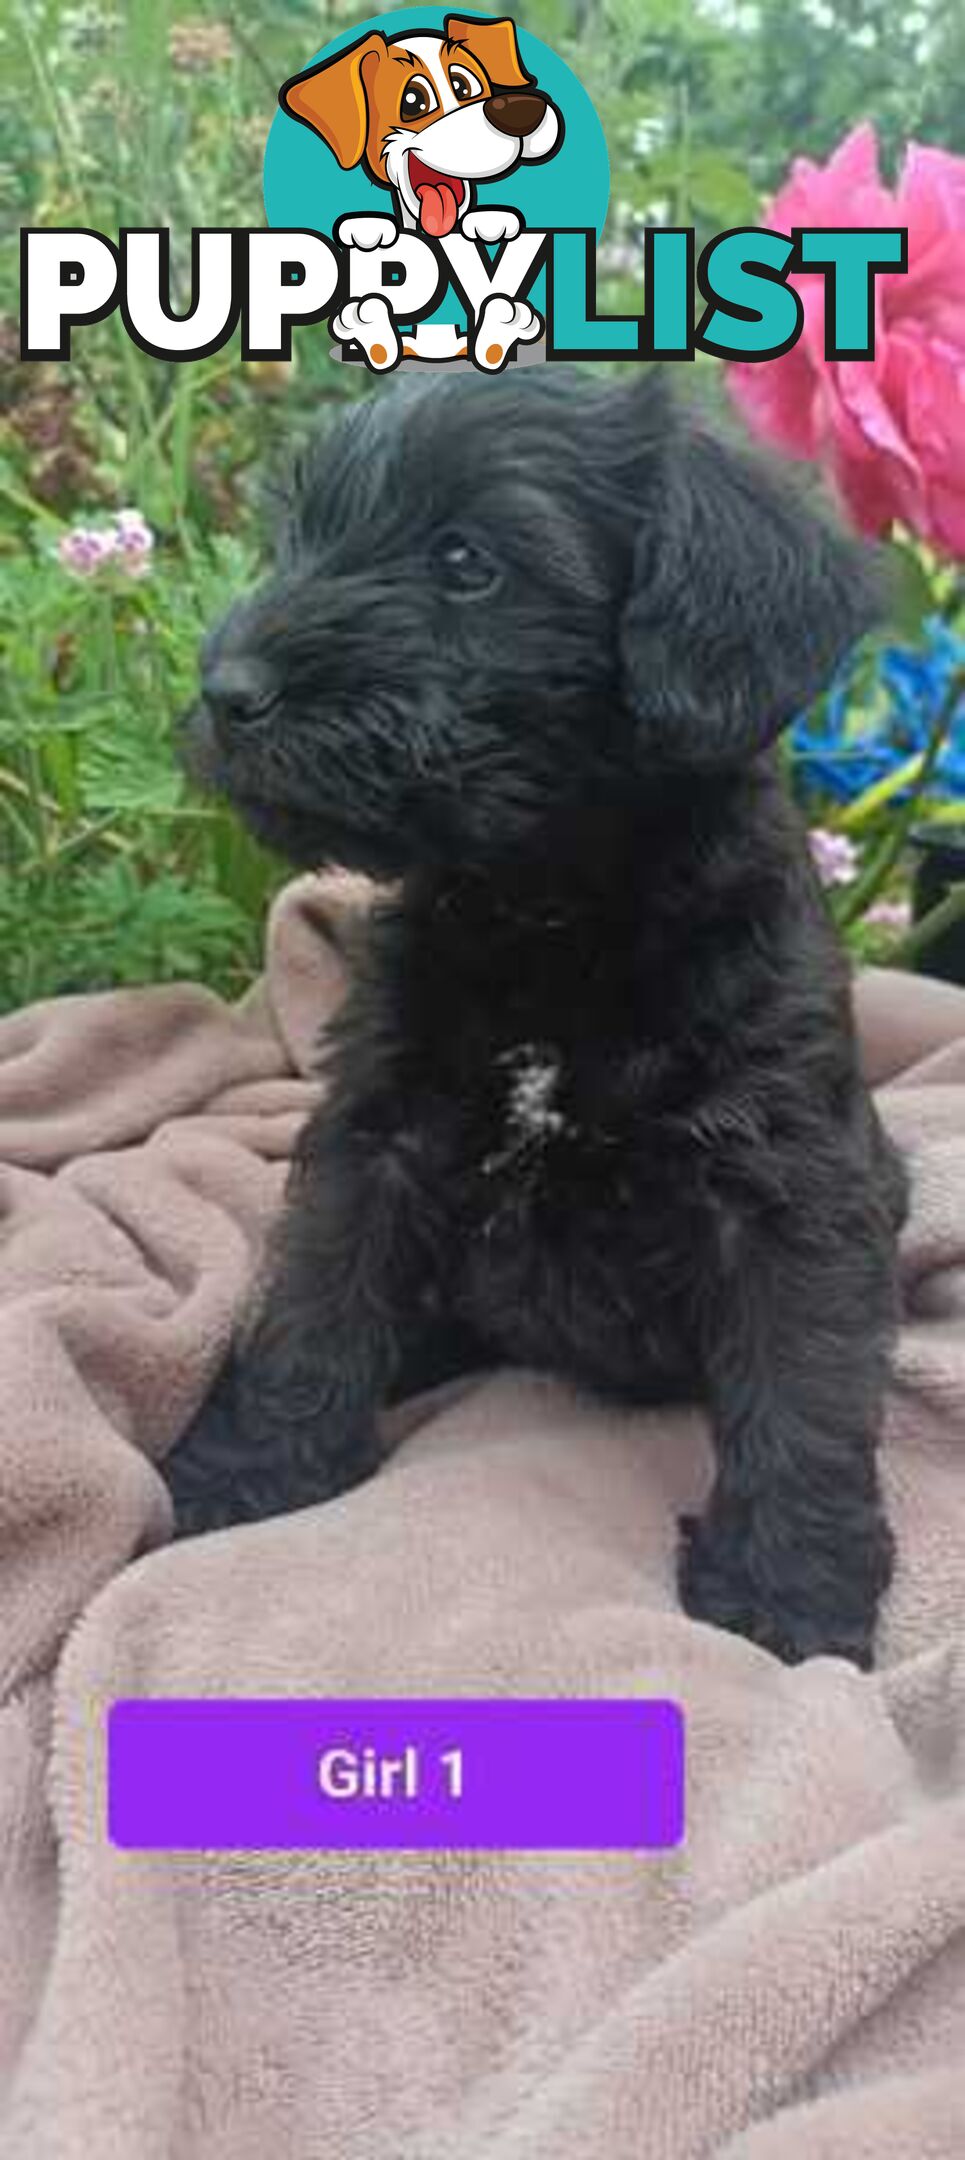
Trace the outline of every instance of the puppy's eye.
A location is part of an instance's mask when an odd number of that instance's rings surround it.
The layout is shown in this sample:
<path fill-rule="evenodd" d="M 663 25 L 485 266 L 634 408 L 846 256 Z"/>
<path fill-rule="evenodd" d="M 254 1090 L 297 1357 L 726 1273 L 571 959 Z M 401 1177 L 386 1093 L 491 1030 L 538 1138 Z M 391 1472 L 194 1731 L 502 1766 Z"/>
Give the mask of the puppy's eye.
<path fill-rule="evenodd" d="M 449 76 L 450 83 L 455 96 L 460 101 L 465 101 L 482 93 L 482 85 L 467 68 L 451 68 Z"/>
<path fill-rule="evenodd" d="M 422 117 L 432 110 L 435 100 L 431 86 L 424 78 L 412 77 L 407 84 L 401 98 L 401 114 L 403 118 L 410 120 Z"/>
<path fill-rule="evenodd" d="M 434 566 L 441 590 L 445 596 L 461 599 L 480 598 L 493 591 L 501 580 L 498 566 L 479 544 L 458 533 L 447 533 L 434 548 Z"/>

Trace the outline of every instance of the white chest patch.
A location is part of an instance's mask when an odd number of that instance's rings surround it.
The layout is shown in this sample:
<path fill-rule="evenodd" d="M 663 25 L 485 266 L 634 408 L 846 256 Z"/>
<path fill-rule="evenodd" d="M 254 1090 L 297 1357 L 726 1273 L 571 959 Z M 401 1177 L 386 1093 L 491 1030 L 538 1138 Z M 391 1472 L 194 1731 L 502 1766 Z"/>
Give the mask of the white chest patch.
<path fill-rule="evenodd" d="M 511 1130 L 523 1137 L 538 1140 L 565 1129 L 566 1121 L 555 1100 L 560 1079 L 561 1063 L 558 1053 L 531 1045 L 523 1045 L 507 1054 L 503 1060 L 511 1074 L 508 1102 L 508 1122 Z"/>
<path fill-rule="evenodd" d="M 501 1055 L 497 1063 L 508 1075 L 505 1116 L 506 1138 L 504 1145 L 486 1158 L 482 1168 L 488 1176 L 520 1160 L 532 1161 L 550 1139 L 573 1134 L 576 1129 L 559 1106 L 558 1095 L 563 1069 L 561 1055 L 551 1046 L 540 1044 L 522 1044 Z"/>

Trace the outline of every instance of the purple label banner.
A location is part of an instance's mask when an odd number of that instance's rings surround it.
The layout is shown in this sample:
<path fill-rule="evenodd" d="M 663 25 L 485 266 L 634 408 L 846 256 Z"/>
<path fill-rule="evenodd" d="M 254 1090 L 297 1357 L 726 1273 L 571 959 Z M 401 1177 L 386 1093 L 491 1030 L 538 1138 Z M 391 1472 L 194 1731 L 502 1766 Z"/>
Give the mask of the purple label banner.
<path fill-rule="evenodd" d="M 684 1728 L 681 1707 L 665 1699 L 493 1700 L 137 1699 L 118 1700 L 108 1712 L 108 1833 L 115 1846 L 144 1850 L 348 1849 L 663 1850 L 679 1844 L 684 1832 Z"/>

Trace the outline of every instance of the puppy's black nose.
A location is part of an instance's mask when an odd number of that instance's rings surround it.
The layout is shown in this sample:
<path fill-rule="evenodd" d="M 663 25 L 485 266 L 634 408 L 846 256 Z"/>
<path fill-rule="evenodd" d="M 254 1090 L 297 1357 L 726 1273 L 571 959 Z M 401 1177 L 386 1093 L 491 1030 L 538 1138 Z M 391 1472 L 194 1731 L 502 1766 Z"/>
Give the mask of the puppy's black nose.
<path fill-rule="evenodd" d="M 266 718 L 278 702 L 278 686 L 272 671 L 253 658 L 225 657 L 204 668 L 202 678 L 203 698 L 216 722 L 228 727 L 252 725 Z"/>
<path fill-rule="evenodd" d="M 483 109 L 486 117 L 499 131 L 522 139 L 533 133 L 543 119 L 546 109 L 546 99 L 541 92 L 527 90 L 496 93 L 484 101 Z"/>

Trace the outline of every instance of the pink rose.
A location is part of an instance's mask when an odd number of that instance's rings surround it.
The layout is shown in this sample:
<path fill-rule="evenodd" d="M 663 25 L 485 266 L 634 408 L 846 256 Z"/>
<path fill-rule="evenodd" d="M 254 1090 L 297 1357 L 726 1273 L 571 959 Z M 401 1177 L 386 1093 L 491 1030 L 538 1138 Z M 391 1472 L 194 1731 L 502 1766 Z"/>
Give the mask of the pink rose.
<path fill-rule="evenodd" d="M 752 430 L 793 456 L 816 459 L 828 468 L 843 501 L 860 531 L 882 536 L 896 519 L 952 557 L 965 558 L 965 159 L 939 149 L 909 145 L 896 189 L 888 190 L 880 180 L 875 129 L 863 123 L 846 138 L 823 168 L 801 157 L 768 209 L 765 223 L 786 233 L 794 226 L 908 227 L 908 272 L 877 274 L 875 281 L 875 356 L 868 361 L 831 361 L 824 358 L 824 277 L 808 274 L 789 279 L 804 303 L 804 326 L 796 346 L 775 361 L 730 364 L 729 385 Z"/>

